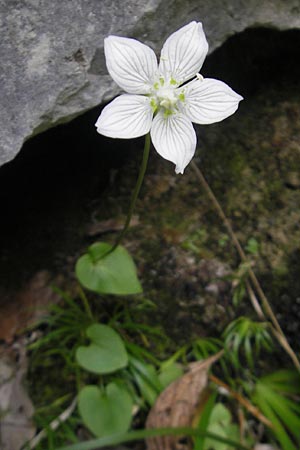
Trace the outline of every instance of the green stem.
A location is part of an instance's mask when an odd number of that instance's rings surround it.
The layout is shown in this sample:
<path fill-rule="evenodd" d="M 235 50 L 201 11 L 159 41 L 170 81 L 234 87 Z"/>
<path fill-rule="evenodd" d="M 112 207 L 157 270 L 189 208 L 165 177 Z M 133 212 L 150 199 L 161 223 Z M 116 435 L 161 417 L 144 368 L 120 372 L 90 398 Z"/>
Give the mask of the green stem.
<path fill-rule="evenodd" d="M 135 187 L 133 194 L 132 194 L 130 206 L 124 226 L 122 230 L 108 254 L 114 251 L 121 242 L 129 227 L 132 216 L 135 206 L 141 187 L 143 181 L 147 166 L 149 156 L 150 148 L 150 134 L 148 133 L 145 137 L 145 142 L 144 146 L 142 163 L 141 164 L 138 178 Z"/>
<path fill-rule="evenodd" d="M 56 450 L 87 450 L 98 449 L 103 447 L 117 445 L 123 443 L 129 442 L 161 436 L 184 436 L 184 435 L 196 437 L 206 437 L 227 445 L 237 450 L 249 450 L 249 448 L 239 443 L 221 436 L 208 432 L 202 432 L 196 429 L 184 427 L 180 427 L 178 428 L 162 428 L 158 429 L 136 430 L 121 434 L 117 434 L 75 444 L 69 446 L 61 447 Z"/>
<path fill-rule="evenodd" d="M 93 315 L 91 310 L 89 304 L 88 300 L 85 294 L 80 285 L 78 286 L 79 290 L 79 294 L 84 306 L 86 312 L 88 317 L 93 321 L 94 321 Z"/>

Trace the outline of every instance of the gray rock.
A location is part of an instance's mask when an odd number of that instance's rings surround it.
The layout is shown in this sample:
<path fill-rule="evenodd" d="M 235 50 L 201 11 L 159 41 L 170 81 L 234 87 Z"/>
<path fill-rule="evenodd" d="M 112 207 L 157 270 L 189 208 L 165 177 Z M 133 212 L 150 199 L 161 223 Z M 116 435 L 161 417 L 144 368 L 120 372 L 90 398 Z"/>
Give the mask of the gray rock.
<path fill-rule="evenodd" d="M 57 124 L 68 121 L 89 109 L 110 99 L 119 93 L 119 89 L 110 78 L 106 71 L 103 49 L 103 38 L 110 34 L 134 37 L 141 40 L 155 48 L 158 52 L 163 41 L 170 33 L 192 20 L 202 21 L 210 44 L 210 51 L 221 45 L 228 37 L 249 27 L 258 26 L 274 27 L 279 29 L 300 28 L 300 8 L 298 0 L 210 0 L 187 0 L 70 0 L 63 2 L 56 0 L 49 2 L 45 0 L 0 0 L 0 95 L 1 99 L 0 120 L 0 165 L 13 159 L 27 139 Z"/>
<path fill-rule="evenodd" d="M 27 369 L 27 361 L 24 344 L 16 344 L 14 350 L 18 358 L 18 362 L 13 361 L 12 354 L 10 357 L 1 355 L 0 360 L 0 448 L 3 450 L 20 450 L 26 442 L 34 436 L 35 432 L 35 427 L 32 422 L 31 418 L 34 411 L 32 403 L 23 385 L 23 379 Z"/>

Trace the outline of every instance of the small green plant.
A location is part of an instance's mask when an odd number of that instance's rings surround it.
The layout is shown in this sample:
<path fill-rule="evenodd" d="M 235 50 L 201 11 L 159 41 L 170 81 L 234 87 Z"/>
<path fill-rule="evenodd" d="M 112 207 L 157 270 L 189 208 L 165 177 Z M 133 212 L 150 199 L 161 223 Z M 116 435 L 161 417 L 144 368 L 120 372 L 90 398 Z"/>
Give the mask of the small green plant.
<path fill-rule="evenodd" d="M 227 279 L 232 282 L 232 287 L 233 293 L 232 302 L 235 307 L 239 306 L 245 297 L 247 292 L 246 285 L 249 278 L 249 271 L 251 268 L 252 263 L 247 261 L 248 262 L 241 262 L 236 270 L 230 275 L 225 277 Z"/>
<path fill-rule="evenodd" d="M 223 248 L 228 244 L 229 240 L 229 236 L 227 234 L 223 234 L 218 240 L 218 245 L 222 248 Z"/>
<path fill-rule="evenodd" d="M 245 249 L 248 253 L 253 255 L 257 255 L 259 251 L 259 244 L 257 240 L 255 238 L 251 237 L 248 241 L 245 247 Z"/>
<path fill-rule="evenodd" d="M 201 249 L 207 240 L 208 236 L 207 230 L 203 228 L 199 228 L 191 234 L 182 244 L 182 248 L 190 251 L 196 255 L 199 255 Z"/>
<path fill-rule="evenodd" d="M 271 422 L 273 426 L 272 430 L 268 430 L 270 435 L 276 437 L 283 450 L 297 450 L 300 446 L 300 407 L 299 403 L 300 393 L 300 377 L 299 373 L 291 370 L 280 370 L 264 376 L 257 379 L 251 394 L 252 400 L 260 409 Z"/>
<path fill-rule="evenodd" d="M 238 425 L 234 423 L 233 424 L 232 415 L 229 409 L 221 403 L 216 402 L 213 405 L 209 413 L 209 416 L 207 426 L 203 427 L 204 429 L 217 435 L 225 438 L 232 439 L 238 442 L 240 437 L 239 432 Z M 217 450 L 230 450 L 228 444 L 219 442 L 217 443 L 209 438 L 205 438 L 201 441 L 195 444 L 194 450 L 209 450 L 213 448 Z M 201 427 L 201 422 L 199 426 Z"/>
<path fill-rule="evenodd" d="M 199 338 L 193 341 L 192 346 L 192 353 L 197 360 L 205 359 L 221 350 L 223 347 L 223 343 L 220 339 L 209 337 L 207 338 Z"/>
<path fill-rule="evenodd" d="M 273 348 L 273 342 L 271 337 L 269 324 L 265 322 L 256 322 L 246 317 L 239 317 L 228 325 L 223 334 L 225 350 L 226 350 L 228 357 L 236 368 L 243 367 L 243 358 L 245 359 L 249 367 L 253 369 L 255 365 L 255 362 L 262 349 L 271 352 Z"/>
<path fill-rule="evenodd" d="M 80 367 L 89 372 L 99 375 L 98 383 L 94 385 L 86 385 L 79 391 L 79 410 L 84 423 L 93 434 L 98 437 L 107 436 L 111 434 L 124 432 L 128 430 L 131 425 L 133 402 L 142 405 L 141 396 L 152 406 L 161 389 L 161 385 L 157 376 L 154 366 L 145 362 L 137 357 L 130 354 L 130 345 L 126 348 L 126 344 L 117 332 L 107 325 L 95 323 L 87 328 L 86 334 L 90 341 L 89 345 L 77 347 L 76 360 Z M 138 346 L 134 347 L 136 354 Z"/>
<path fill-rule="evenodd" d="M 39 361 L 38 354 L 49 356 L 55 365 L 60 358 L 66 363 L 65 376 L 74 380 L 70 390 L 53 404 L 53 413 L 68 402 L 74 395 L 78 395 L 78 414 L 74 413 L 60 429 L 58 433 L 54 433 L 43 418 L 43 409 L 37 412 L 38 423 L 47 431 L 47 450 L 54 450 L 65 441 L 77 443 L 76 428 L 83 423 L 93 436 L 99 439 L 109 439 L 130 430 L 133 415 L 133 411 L 146 411 L 153 406 L 159 394 L 171 383 L 183 375 L 185 366 L 189 361 L 204 360 L 224 348 L 224 354 L 215 370 L 223 375 L 222 382 L 212 374 L 209 400 L 201 414 L 197 428 L 202 435 L 195 438 L 194 450 L 209 450 L 213 444 L 216 450 L 226 450 L 231 448 L 230 441 L 241 442 L 234 412 L 238 404 L 246 418 L 253 413 L 254 404 L 259 412 L 255 417 L 258 421 L 263 417 L 275 426 L 268 427 L 266 433 L 271 441 L 279 442 L 283 450 L 296 450 L 299 437 L 298 428 L 300 412 L 295 400 L 300 395 L 298 374 L 291 371 L 282 371 L 258 378 L 253 375 L 262 352 L 271 351 L 272 341 L 268 326 L 263 322 L 255 322 L 243 316 L 229 324 L 221 338 L 199 338 L 179 349 L 166 360 L 161 361 L 141 344 L 159 335 L 158 330 L 134 320 L 152 305 L 148 300 L 138 302 L 136 314 L 134 306 L 128 311 L 125 301 L 112 310 L 112 316 L 91 309 L 87 298 L 81 290 L 79 302 L 62 292 L 64 304 L 54 306 L 47 320 L 48 333 L 30 346 L 34 360 Z M 247 427 L 244 431 L 243 443 L 252 444 L 254 438 Z M 228 396 L 225 404 L 220 402 L 222 395 L 217 389 L 221 386 L 223 390 L 227 382 Z M 48 416 L 52 408 L 49 404 L 44 411 Z M 235 367 L 236 377 L 232 374 L 231 367 Z M 211 432 L 213 439 L 205 438 Z"/>

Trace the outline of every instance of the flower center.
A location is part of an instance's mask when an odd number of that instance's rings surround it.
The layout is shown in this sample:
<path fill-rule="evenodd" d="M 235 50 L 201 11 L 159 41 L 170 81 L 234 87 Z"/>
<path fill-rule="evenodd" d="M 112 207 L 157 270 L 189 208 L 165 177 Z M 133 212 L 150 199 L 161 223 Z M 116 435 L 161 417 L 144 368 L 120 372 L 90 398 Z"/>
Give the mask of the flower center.
<path fill-rule="evenodd" d="M 166 88 L 162 87 L 157 91 L 156 96 L 158 105 L 166 109 L 170 109 L 171 111 L 175 107 L 178 100 L 178 98 L 173 88 Z"/>
<path fill-rule="evenodd" d="M 158 110 L 163 110 L 164 114 L 168 116 L 174 113 L 178 109 L 177 104 L 178 106 L 178 101 L 184 101 L 184 94 L 176 92 L 175 88 L 178 86 L 175 80 L 171 79 L 167 86 L 163 77 L 160 77 L 159 82 L 155 83 L 153 87 L 151 98 L 151 105 L 154 112 Z"/>

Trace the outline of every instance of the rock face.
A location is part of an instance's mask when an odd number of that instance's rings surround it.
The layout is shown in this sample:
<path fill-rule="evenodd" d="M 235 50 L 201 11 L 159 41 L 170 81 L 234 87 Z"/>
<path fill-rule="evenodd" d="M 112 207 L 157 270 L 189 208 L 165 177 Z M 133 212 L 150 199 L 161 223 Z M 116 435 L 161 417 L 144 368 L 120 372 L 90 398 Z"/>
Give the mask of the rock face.
<path fill-rule="evenodd" d="M 1 99 L 0 122 L 0 165 L 13 159 L 26 139 L 61 122 L 67 121 L 89 109 L 110 99 L 120 91 L 107 74 L 103 50 L 103 40 L 106 35 L 113 34 L 137 38 L 150 45 L 158 52 L 163 41 L 170 33 L 192 20 L 202 21 L 210 44 L 210 51 L 222 44 L 228 37 L 249 27 L 257 26 L 274 27 L 279 29 L 300 28 L 300 9 L 298 0 L 267 0 L 263 2 L 256 0 L 193 0 L 186 2 L 179 0 L 72 0 L 66 2 L 48 2 L 44 0 L 5 0 L 0 3 L 0 93 Z"/>

